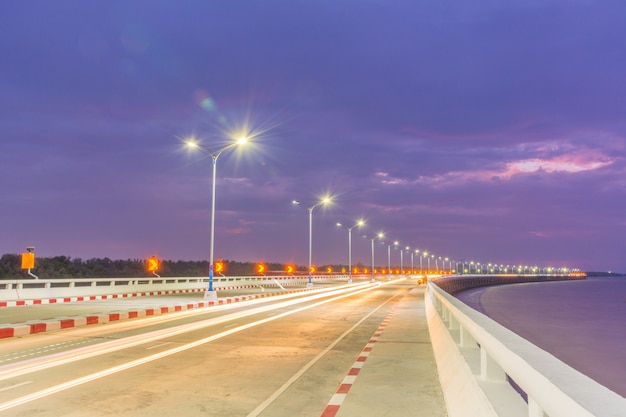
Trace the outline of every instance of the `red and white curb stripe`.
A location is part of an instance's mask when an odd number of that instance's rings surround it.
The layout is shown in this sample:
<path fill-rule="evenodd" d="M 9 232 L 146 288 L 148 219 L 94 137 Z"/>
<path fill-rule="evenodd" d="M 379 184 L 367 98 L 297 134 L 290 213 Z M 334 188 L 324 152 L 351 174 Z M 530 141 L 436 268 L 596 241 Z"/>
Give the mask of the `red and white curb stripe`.
<path fill-rule="evenodd" d="M 111 294 L 104 295 L 86 296 L 60 297 L 54 298 L 22 300 L 0 301 L 0 307 L 12 307 L 36 305 L 91 301 L 97 301 L 122 298 L 128 298 L 148 296 L 166 295 L 186 293 L 205 292 L 206 288 L 198 289 L 166 290 L 160 291 L 156 291 L 129 293 Z M 236 286 L 215 288 L 216 290 L 223 291 L 258 288 L 259 287 L 251 284 L 246 286 Z M 298 283 L 287 283 L 282 286 L 294 286 Z"/>
<path fill-rule="evenodd" d="M 393 315 L 395 310 L 394 307 L 372 336 L 339 386 L 320 416 L 321 417 L 335 417 L 340 408 L 357 378 L 376 342 L 378 342 L 379 338 Z"/>
<path fill-rule="evenodd" d="M 47 320 L 33 321 L 0 325 L 0 339 L 5 338 L 22 336 L 62 329 L 94 324 L 102 324 L 121 320 L 158 315 L 189 310 L 194 309 L 227 304 L 249 300 L 306 291 L 309 291 L 305 289 L 299 289 L 286 292 L 240 296 L 220 298 L 216 301 L 203 301 L 194 303 L 148 308 L 139 310 L 123 311 L 99 314 L 82 317 L 63 317 Z M 121 298 L 130 297 L 130 294 L 123 294 L 119 297 L 113 297 L 109 296 L 109 298 Z M 140 293 L 146 295 L 149 293 Z"/>

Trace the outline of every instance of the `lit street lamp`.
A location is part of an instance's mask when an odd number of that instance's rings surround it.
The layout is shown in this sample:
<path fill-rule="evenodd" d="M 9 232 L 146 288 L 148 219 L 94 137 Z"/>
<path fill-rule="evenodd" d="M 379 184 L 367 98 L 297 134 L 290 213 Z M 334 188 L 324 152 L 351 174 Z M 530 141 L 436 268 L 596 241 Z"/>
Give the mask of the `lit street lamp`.
<path fill-rule="evenodd" d="M 403 255 L 404 249 L 401 249 L 400 252 L 400 270 L 401 274 L 404 274 L 403 265 Z M 407 246 L 404 248 L 408 251 L 410 248 Z"/>
<path fill-rule="evenodd" d="M 349 281 L 351 284 L 352 280 L 352 229 L 355 227 L 360 227 L 364 225 L 365 221 L 361 219 L 359 219 L 354 225 L 350 227 L 346 227 L 348 231 L 348 248 L 349 276 Z M 343 226 L 342 224 L 338 222 L 336 226 L 341 227 Z"/>
<path fill-rule="evenodd" d="M 371 267 L 372 275 L 372 282 L 375 282 L 375 276 L 374 272 L 375 266 L 374 245 L 374 242 L 376 238 L 382 239 L 385 235 L 381 232 L 380 231 L 377 235 L 372 238 L 371 239 L 371 247 L 372 265 L 372 269 Z"/>
<path fill-rule="evenodd" d="M 392 244 L 389 244 L 388 247 L 388 272 L 388 279 L 391 279 L 391 273 L 390 256 L 390 248 Z M 396 242 L 393 242 L 393 245 L 398 245 L 398 241 L 394 241 Z"/>
<path fill-rule="evenodd" d="M 205 293 L 204 298 L 213 300 L 217 299 L 217 294 L 213 288 L 214 260 L 214 245 L 215 223 L 215 202 L 216 180 L 216 171 L 217 161 L 220 155 L 225 151 L 244 144 L 249 140 L 245 137 L 242 137 L 237 140 L 223 147 L 214 152 L 211 149 L 192 140 L 185 141 L 187 147 L 198 149 L 212 157 L 212 192 L 211 215 L 210 249 L 209 272 L 209 284 L 208 289 Z"/>
<path fill-rule="evenodd" d="M 327 204 L 331 202 L 331 197 L 324 197 L 322 200 L 308 208 L 307 209 L 309 213 L 309 240 L 308 263 L 308 282 L 307 286 L 310 287 L 312 286 L 312 245 L 312 217 L 313 211 L 316 207 Z M 294 200 L 291 202 L 296 205 L 301 205 L 300 201 Z"/>

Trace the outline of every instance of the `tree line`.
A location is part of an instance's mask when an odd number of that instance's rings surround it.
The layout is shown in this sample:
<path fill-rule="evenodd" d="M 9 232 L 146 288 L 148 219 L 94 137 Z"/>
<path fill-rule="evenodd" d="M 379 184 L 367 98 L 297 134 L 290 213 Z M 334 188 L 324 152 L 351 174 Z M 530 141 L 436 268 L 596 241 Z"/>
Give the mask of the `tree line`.
<path fill-rule="evenodd" d="M 147 260 L 140 259 L 112 260 L 108 258 L 94 258 L 86 260 L 64 256 L 57 256 L 46 258 L 36 258 L 35 266 L 31 271 L 41 279 L 64 278 L 135 278 L 152 276 L 152 273 L 148 271 Z M 161 277 L 193 277 L 208 276 L 209 261 L 180 261 L 162 260 L 156 273 Z M 26 270 L 21 270 L 21 254 L 4 254 L 0 259 L 0 279 L 31 279 Z M 227 260 L 222 260 L 225 276 L 248 276 L 256 274 L 257 264 L 252 262 L 242 262 Z M 266 275 L 285 273 L 286 265 L 279 263 L 266 263 Z M 297 273 L 306 273 L 307 266 L 296 266 Z M 345 266 L 336 265 L 332 266 L 333 271 L 341 272 Z M 221 274 L 215 273 L 216 278 Z"/>

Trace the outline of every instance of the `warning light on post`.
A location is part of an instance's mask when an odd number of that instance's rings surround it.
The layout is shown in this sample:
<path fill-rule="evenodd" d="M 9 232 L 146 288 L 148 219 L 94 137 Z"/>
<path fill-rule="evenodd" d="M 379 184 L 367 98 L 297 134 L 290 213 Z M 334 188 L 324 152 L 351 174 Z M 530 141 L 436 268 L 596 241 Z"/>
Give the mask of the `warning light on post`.
<path fill-rule="evenodd" d="M 214 272 L 219 274 L 223 274 L 225 271 L 225 266 L 224 262 L 220 261 L 217 261 L 214 266 Z"/>
<path fill-rule="evenodd" d="M 26 253 L 22 253 L 21 264 L 21 269 L 30 269 L 34 268 L 35 258 L 35 254 L 31 252 L 24 252 Z"/>
<path fill-rule="evenodd" d="M 265 274 L 265 273 L 267 270 L 267 268 L 265 264 L 263 263 L 260 263 L 256 264 L 256 273 L 261 274 Z"/>
<path fill-rule="evenodd" d="M 286 271 L 288 274 L 292 274 L 295 273 L 296 269 L 294 265 L 286 265 Z"/>
<path fill-rule="evenodd" d="M 148 271 L 154 273 L 159 269 L 160 263 L 156 256 L 153 256 L 149 258 L 147 263 L 148 265 Z"/>

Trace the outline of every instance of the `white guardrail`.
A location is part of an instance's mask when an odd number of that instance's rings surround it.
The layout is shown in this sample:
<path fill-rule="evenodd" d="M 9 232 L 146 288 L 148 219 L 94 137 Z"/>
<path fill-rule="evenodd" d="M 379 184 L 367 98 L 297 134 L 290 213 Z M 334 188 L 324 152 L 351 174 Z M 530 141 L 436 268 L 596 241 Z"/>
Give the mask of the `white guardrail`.
<path fill-rule="evenodd" d="M 29 300 L 41 298 L 54 298 L 107 295 L 165 291 L 200 291 L 208 288 L 208 277 L 147 277 L 145 278 L 106 278 L 11 280 L 0 280 L 0 301 Z M 215 290 L 239 288 L 292 286 L 306 284 L 309 276 L 248 276 L 214 277 L 213 284 Z M 318 283 L 329 281 L 335 282 L 349 279 L 348 275 L 316 275 L 312 277 L 313 282 Z"/>
<path fill-rule="evenodd" d="M 626 399 L 572 368 L 548 353 L 460 301 L 437 286 L 435 282 L 429 282 L 426 295 L 426 313 L 440 378 L 450 417 L 481 417 L 485 416 L 512 417 L 626 417 Z"/>

